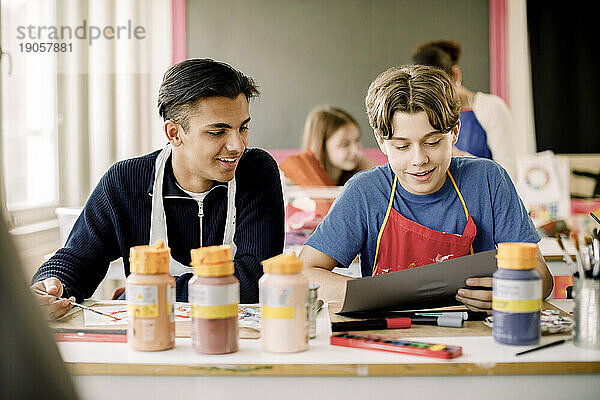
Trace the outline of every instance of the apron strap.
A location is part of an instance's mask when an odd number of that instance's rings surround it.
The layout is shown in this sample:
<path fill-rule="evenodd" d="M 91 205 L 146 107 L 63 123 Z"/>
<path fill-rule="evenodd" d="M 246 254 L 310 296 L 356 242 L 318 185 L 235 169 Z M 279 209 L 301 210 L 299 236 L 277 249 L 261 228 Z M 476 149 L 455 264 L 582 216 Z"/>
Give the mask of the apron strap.
<path fill-rule="evenodd" d="M 150 245 L 153 245 L 158 239 L 162 240 L 168 248 L 168 237 L 166 219 L 162 194 L 163 190 L 164 173 L 166 162 L 172 152 L 172 147 L 169 142 L 159 154 L 155 163 L 155 177 L 153 185 L 152 208 L 150 234 Z M 236 229 L 236 209 L 235 205 L 236 187 L 235 177 L 228 183 L 227 204 L 227 210 L 224 233 L 223 244 L 227 244 L 232 246 L 232 254 L 235 256 L 237 248 L 233 240 Z M 170 256 L 170 273 L 173 275 L 179 275 L 191 271 L 191 267 L 183 265 Z"/>
<path fill-rule="evenodd" d="M 236 182 L 235 177 L 228 183 L 227 204 L 227 210 L 224 233 L 223 244 L 226 245 L 231 245 L 232 249 L 232 255 L 235 256 L 236 251 L 237 247 L 233 241 L 236 229 L 236 208 L 235 204 L 236 192 Z"/>
<path fill-rule="evenodd" d="M 168 143 L 159 154 L 155 163 L 155 173 L 152 196 L 152 207 L 150 233 L 150 245 L 152 245 L 158 240 L 162 240 L 168 248 L 167 229 L 163 201 L 163 185 L 165 164 L 171 154 L 172 150 L 170 143 Z"/>
<path fill-rule="evenodd" d="M 458 188 L 456 183 L 452 175 L 448 169 L 447 173 L 459 197 L 464 209 L 467 221 L 468 224 L 469 220 L 469 215 L 468 210 L 466 206 L 466 204 L 459 189 Z M 473 248 L 471 244 L 470 249 L 470 254 L 474 254 Z"/>
<path fill-rule="evenodd" d="M 447 173 L 458 195 L 463 206 L 466 217 L 468 219 L 469 216 L 467 208 L 463 198 L 460 191 L 459 190 L 454 179 L 449 170 L 448 169 Z"/>
<path fill-rule="evenodd" d="M 377 240 L 376 249 L 372 270 L 372 275 L 374 274 L 380 245 L 380 241 L 392 207 L 397 183 L 397 175 L 394 175 L 394 180 L 393 184 L 389 203 L 384 220 L 379 232 Z"/>
<path fill-rule="evenodd" d="M 377 267 L 377 262 L 381 238 L 389 216 L 392 207 L 396 189 L 397 181 L 397 175 L 394 175 L 394 180 L 391 193 L 390 199 L 384 220 L 379 232 L 377 240 L 375 257 L 374 258 L 372 270 L 372 276 L 373 276 Z M 464 210 L 468 224 L 469 217 L 468 210 L 465 202 L 460 191 L 457 186 L 455 180 L 448 169 L 447 173 L 458 195 Z M 474 254 L 472 244 L 470 248 L 470 253 Z"/>

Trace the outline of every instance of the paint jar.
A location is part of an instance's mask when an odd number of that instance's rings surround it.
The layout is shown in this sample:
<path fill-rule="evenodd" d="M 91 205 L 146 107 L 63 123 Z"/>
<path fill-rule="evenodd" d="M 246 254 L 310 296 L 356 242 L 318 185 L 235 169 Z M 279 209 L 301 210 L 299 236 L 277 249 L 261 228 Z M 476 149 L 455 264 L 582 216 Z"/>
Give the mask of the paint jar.
<path fill-rule="evenodd" d="M 303 263 L 294 255 L 286 255 L 282 254 L 262 262 L 264 274 L 259 281 L 259 292 L 261 308 L 261 332 L 263 349 L 272 352 L 297 352 L 306 350 L 308 346 L 308 320 L 307 315 L 308 281 L 302 273 Z"/>
<path fill-rule="evenodd" d="M 540 275 L 536 270 L 538 248 L 537 244 L 527 243 L 498 243 L 497 261 L 498 269 L 493 275 L 493 297 L 492 301 L 493 319 L 493 336 L 496 341 L 504 344 L 519 345 L 529 345 L 538 343 L 540 338 L 540 317 L 542 302 L 542 283 Z"/>
<path fill-rule="evenodd" d="M 310 282 L 308 293 L 308 309 L 309 331 L 309 338 L 312 339 L 316 338 L 316 322 L 318 311 L 318 304 L 317 306 L 318 297 L 317 290 L 318 292 L 319 285 Z"/>
<path fill-rule="evenodd" d="M 129 346 L 136 350 L 143 351 L 157 351 L 171 349 L 175 344 L 175 316 L 174 312 L 175 296 L 175 279 L 169 275 L 169 252 L 162 241 L 158 241 L 154 246 L 135 246 L 130 249 L 130 269 L 131 273 L 126 280 L 126 294 L 129 324 L 128 325 L 127 338 Z"/>
<path fill-rule="evenodd" d="M 579 347 L 594 350 L 600 350 L 600 280 L 594 279 L 585 279 L 577 278 L 574 282 L 574 296 L 575 300 L 574 315 L 575 326 L 574 329 L 574 344 Z"/>
<path fill-rule="evenodd" d="M 234 276 L 234 267 L 231 245 L 221 245 L 219 246 L 209 246 L 191 250 L 191 265 L 194 270 L 194 276 L 188 283 L 192 317 L 192 345 L 197 352 L 208 354 L 222 354 L 236 352 L 238 348 L 239 335 L 238 330 L 238 308 L 240 295 L 239 282 Z"/>

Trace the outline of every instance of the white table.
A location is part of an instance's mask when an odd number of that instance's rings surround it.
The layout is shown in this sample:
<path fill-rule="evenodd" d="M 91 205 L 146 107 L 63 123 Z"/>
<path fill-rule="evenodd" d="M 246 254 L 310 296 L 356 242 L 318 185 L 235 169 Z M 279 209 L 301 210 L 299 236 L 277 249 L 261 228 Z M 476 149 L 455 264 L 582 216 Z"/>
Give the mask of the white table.
<path fill-rule="evenodd" d="M 463 355 L 453 360 L 445 360 L 328 345 L 330 331 L 328 312 L 322 310 L 317 321 L 317 338 L 312 340 L 309 351 L 293 354 L 277 354 L 262 352 L 260 340 L 240 340 L 240 351 L 234 354 L 211 356 L 194 353 L 190 339 L 178 337 L 175 349 L 156 353 L 135 352 L 123 343 L 59 342 L 59 348 L 81 394 L 84 399 L 128 398 L 165 399 L 201 398 L 206 399 L 343 399 L 356 398 L 367 399 L 378 396 L 409 398 L 417 395 L 419 400 L 430 398 L 459 398 L 506 399 L 507 395 L 513 398 L 542 399 L 569 398 L 573 399 L 600 398 L 600 351 L 590 351 L 575 347 L 572 342 L 518 357 L 513 354 L 528 347 L 500 345 L 490 337 L 414 338 L 420 341 L 463 346 Z M 563 309 L 571 307 L 570 300 L 552 302 Z M 541 344 L 556 340 L 550 336 L 543 336 Z"/>

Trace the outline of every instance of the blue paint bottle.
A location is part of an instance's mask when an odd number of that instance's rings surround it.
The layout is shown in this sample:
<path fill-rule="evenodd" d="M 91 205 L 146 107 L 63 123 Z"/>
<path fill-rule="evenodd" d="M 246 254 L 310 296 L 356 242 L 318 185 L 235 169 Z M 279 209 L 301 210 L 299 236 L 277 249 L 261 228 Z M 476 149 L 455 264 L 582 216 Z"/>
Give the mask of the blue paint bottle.
<path fill-rule="evenodd" d="M 492 301 L 493 319 L 493 336 L 496 341 L 504 344 L 519 345 L 530 345 L 538 343 L 540 338 L 540 317 L 542 301 L 542 283 L 540 274 L 535 270 L 538 249 L 537 244 L 527 243 L 499 243 L 497 258 L 498 269 L 493 275 L 493 297 Z"/>

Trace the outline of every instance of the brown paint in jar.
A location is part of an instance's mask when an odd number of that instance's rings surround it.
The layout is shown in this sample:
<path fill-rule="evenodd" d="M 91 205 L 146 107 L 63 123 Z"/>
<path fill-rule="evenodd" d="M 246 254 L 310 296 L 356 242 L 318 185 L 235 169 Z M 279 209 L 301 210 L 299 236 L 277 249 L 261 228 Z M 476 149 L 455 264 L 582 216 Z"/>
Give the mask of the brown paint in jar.
<path fill-rule="evenodd" d="M 194 277 L 188 282 L 189 294 L 192 311 L 192 345 L 197 352 L 208 354 L 222 354 L 236 352 L 238 348 L 239 337 L 238 328 L 239 282 L 233 275 L 234 267 L 231 246 L 227 245 L 211 246 L 191 250 L 191 265 L 194 269 Z"/>
<path fill-rule="evenodd" d="M 171 349 L 175 344 L 175 317 L 174 313 L 175 293 L 175 280 L 169 273 L 169 250 L 165 247 L 163 242 L 159 240 L 154 246 L 135 246 L 130 249 L 130 268 L 131 272 L 126 281 L 126 294 L 129 323 L 127 333 L 127 340 L 130 347 L 139 351 L 157 351 Z"/>

